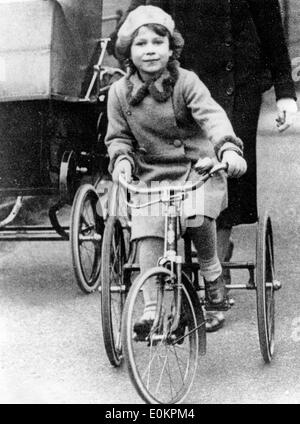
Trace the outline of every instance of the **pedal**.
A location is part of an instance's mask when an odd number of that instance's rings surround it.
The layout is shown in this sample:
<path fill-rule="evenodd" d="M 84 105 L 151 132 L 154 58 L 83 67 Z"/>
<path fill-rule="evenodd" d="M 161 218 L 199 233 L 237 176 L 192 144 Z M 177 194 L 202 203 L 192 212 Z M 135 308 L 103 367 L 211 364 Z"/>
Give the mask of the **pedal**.
<path fill-rule="evenodd" d="M 278 280 L 274 280 L 273 283 L 273 287 L 275 291 L 277 291 L 281 289 L 282 287 L 282 285 L 280 281 Z"/>
<path fill-rule="evenodd" d="M 159 324 L 155 327 L 153 327 L 153 324 L 139 333 L 135 331 L 133 331 L 133 340 L 136 342 L 147 342 L 148 347 L 149 346 L 155 346 L 164 338 L 163 333 L 163 328 L 164 312 L 163 312 L 160 317 Z"/>
<path fill-rule="evenodd" d="M 273 280 L 273 282 L 268 282 L 266 283 L 266 287 L 267 289 L 271 289 L 275 291 L 277 291 L 281 289 L 282 287 L 282 285 L 280 281 L 278 280 Z"/>
<path fill-rule="evenodd" d="M 136 342 L 145 342 L 149 340 L 149 336 L 139 335 L 138 334 L 134 332 L 133 335 L 133 340 Z"/>

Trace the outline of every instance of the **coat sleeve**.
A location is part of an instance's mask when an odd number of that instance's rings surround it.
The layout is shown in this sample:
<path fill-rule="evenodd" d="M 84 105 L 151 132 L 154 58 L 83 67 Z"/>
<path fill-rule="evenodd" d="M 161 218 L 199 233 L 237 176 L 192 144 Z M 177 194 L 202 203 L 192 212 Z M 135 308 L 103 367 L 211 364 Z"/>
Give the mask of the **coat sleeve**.
<path fill-rule="evenodd" d="M 135 168 L 134 147 L 135 140 L 130 129 L 119 100 L 117 93 L 117 82 L 111 86 L 108 97 L 107 109 L 108 117 L 108 125 L 105 142 L 110 160 L 108 171 L 112 173 L 114 168 L 115 162 L 122 157 L 128 159 L 131 163 L 133 167 L 133 173 Z"/>
<path fill-rule="evenodd" d="M 285 37 L 280 8 L 279 0 L 250 0 L 249 3 L 253 21 L 254 21 L 261 44 L 262 51 L 266 60 L 266 66 L 270 69 L 275 90 L 276 98 L 277 100 L 284 97 L 296 99 L 295 87 L 292 78 L 291 62 Z"/>
<path fill-rule="evenodd" d="M 243 155 L 243 142 L 236 136 L 227 114 L 224 110 L 212 97 L 207 87 L 202 82 L 194 72 L 189 71 L 183 81 L 183 91 L 184 101 L 187 107 L 190 111 L 195 121 L 205 133 L 214 146 L 215 152 L 219 160 L 221 160 L 222 153 L 226 150 L 234 150 Z"/>

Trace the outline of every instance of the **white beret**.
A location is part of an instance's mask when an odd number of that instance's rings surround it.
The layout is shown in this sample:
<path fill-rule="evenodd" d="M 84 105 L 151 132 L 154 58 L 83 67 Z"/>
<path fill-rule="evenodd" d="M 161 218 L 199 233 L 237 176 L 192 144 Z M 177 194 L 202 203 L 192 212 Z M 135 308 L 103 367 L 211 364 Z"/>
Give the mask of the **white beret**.
<path fill-rule="evenodd" d="M 116 45 L 116 51 L 119 56 L 123 55 L 132 41 L 132 37 L 135 31 L 141 27 L 148 24 L 158 24 L 166 28 L 172 36 L 174 34 L 175 24 L 171 16 L 164 11 L 160 7 L 150 6 L 140 6 L 135 9 L 129 13 L 126 19 L 120 28 L 118 34 Z"/>

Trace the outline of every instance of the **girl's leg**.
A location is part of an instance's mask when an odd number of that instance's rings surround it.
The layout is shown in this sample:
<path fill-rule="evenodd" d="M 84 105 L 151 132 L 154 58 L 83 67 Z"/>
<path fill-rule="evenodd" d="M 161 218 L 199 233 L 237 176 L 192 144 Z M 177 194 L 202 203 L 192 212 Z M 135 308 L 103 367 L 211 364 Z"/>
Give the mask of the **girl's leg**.
<path fill-rule="evenodd" d="M 225 294 L 225 285 L 221 276 L 222 272 L 222 268 L 217 253 L 216 221 L 213 219 L 204 216 L 203 223 L 200 227 L 187 227 L 187 233 L 191 239 L 197 251 L 201 274 L 204 279 L 206 287 L 208 291 L 211 303 L 218 304 L 223 302 Z"/>
<path fill-rule="evenodd" d="M 141 273 L 142 274 L 151 268 L 157 266 L 157 262 L 159 257 L 163 256 L 164 248 L 164 242 L 163 238 L 151 237 L 140 239 L 138 244 L 139 254 L 139 261 Z M 143 291 L 145 306 L 144 312 L 141 320 L 149 320 L 154 319 L 155 315 L 156 305 L 157 300 L 153 282 L 150 281 L 144 285 Z"/>

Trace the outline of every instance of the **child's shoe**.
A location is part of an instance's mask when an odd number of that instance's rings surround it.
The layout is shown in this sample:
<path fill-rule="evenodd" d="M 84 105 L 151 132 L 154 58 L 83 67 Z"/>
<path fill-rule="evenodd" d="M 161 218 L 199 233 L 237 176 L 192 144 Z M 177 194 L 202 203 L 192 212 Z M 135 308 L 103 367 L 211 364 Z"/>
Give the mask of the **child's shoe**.
<path fill-rule="evenodd" d="M 224 312 L 220 311 L 206 311 L 205 316 L 205 324 L 206 332 L 210 332 L 209 333 L 217 331 L 223 327 L 225 322 Z"/>
<path fill-rule="evenodd" d="M 225 302 L 226 296 L 226 289 L 225 282 L 221 274 L 217 279 L 211 282 L 204 280 L 205 282 L 205 289 L 206 295 L 208 302 L 212 305 L 216 305 L 216 306 L 220 305 Z"/>
<path fill-rule="evenodd" d="M 142 317 L 141 318 L 139 321 L 135 322 L 133 330 L 135 334 L 135 340 L 138 341 L 145 341 L 149 335 L 154 322 L 154 319 L 146 319 Z"/>
<path fill-rule="evenodd" d="M 153 325 L 156 313 L 156 303 L 153 302 L 146 305 L 143 314 L 139 320 L 135 322 L 133 329 L 133 330 L 135 334 L 135 340 L 138 341 L 145 341 L 149 335 Z"/>

